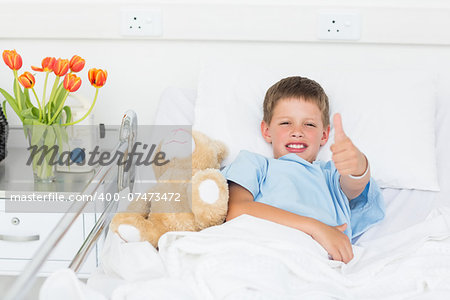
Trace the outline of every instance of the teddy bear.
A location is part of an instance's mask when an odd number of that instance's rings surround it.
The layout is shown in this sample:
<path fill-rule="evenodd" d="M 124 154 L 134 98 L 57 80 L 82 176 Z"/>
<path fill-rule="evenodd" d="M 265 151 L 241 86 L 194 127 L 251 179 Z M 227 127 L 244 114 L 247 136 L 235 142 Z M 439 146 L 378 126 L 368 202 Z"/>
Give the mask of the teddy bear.
<path fill-rule="evenodd" d="M 222 224 L 225 220 L 228 207 L 228 185 L 226 180 L 219 170 L 221 163 L 228 153 L 226 147 L 222 142 L 211 139 L 201 132 L 184 130 L 180 128 L 168 139 L 180 144 L 191 138 L 192 143 L 185 156 L 171 157 L 167 164 L 152 167 L 157 183 L 144 194 L 139 197 L 129 205 L 127 211 L 118 213 L 114 216 L 110 224 L 110 229 L 127 242 L 147 241 L 156 248 L 160 237 L 168 231 L 198 231 L 211 226 Z M 165 151 L 164 143 L 160 143 L 157 149 Z"/>

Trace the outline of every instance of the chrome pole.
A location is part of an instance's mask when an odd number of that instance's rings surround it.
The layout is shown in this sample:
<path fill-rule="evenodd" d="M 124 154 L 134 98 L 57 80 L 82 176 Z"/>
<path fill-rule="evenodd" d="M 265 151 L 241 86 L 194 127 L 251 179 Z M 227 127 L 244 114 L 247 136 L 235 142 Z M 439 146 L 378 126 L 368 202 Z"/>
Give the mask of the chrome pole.
<path fill-rule="evenodd" d="M 84 264 L 85 260 L 90 253 L 97 241 L 100 236 L 103 232 L 106 227 L 110 222 L 112 218 L 112 213 L 117 210 L 118 203 L 115 201 L 110 201 L 96 223 L 86 239 L 77 253 L 72 260 L 69 266 L 74 272 L 78 272 L 81 266 Z"/>
<path fill-rule="evenodd" d="M 122 158 L 122 160 L 119 164 L 118 177 L 118 187 L 119 191 L 123 190 L 126 187 L 131 187 L 134 183 L 134 179 L 135 169 L 133 161 L 133 157 L 129 155 L 136 141 L 137 135 L 137 117 L 135 111 L 130 110 L 125 113 L 122 121 L 122 125 L 120 129 L 119 137 L 120 141 L 124 143 L 127 142 L 128 148 L 126 152 Z M 127 171 L 125 168 L 130 159 L 131 166 Z"/>

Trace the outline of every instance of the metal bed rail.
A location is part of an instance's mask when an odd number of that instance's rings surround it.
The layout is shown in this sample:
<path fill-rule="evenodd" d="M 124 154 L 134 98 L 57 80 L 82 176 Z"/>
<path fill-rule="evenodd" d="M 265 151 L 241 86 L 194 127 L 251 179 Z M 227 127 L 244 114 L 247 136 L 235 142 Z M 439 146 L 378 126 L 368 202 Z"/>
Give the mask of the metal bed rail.
<path fill-rule="evenodd" d="M 54 249 L 62 239 L 75 221 L 85 208 L 89 201 L 75 201 L 70 207 L 38 250 L 31 261 L 27 264 L 23 271 L 17 278 L 3 299 L 8 300 L 16 300 L 23 299 L 34 282 L 36 276 L 40 269 Z M 117 185 L 118 192 L 119 192 L 129 187 L 131 191 L 134 181 L 134 166 L 125 172 L 124 163 L 127 159 L 134 159 L 127 156 L 129 155 L 136 140 L 137 132 L 137 118 L 134 111 L 129 110 L 124 115 L 120 129 L 119 137 L 119 141 L 113 151 L 119 151 L 123 153 L 122 162 L 118 162 Z M 117 207 L 116 201 L 110 201 L 106 207 L 76 255 L 68 267 L 75 271 L 78 271 L 100 236 L 112 218 L 112 214 Z M 104 182 L 106 177 L 114 167 L 114 163 L 108 166 L 104 166 L 99 169 L 97 173 L 89 182 L 81 193 L 85 195 L 93 195 Z"/>
<path fill-rule="evenodd" d="M 73 259 L 69 266 L 69 268 L 76 272 L 80 269 L 93 247 L 112 219 L 112 214 L 117 210 L 118 202 L 114 201 L 110 201 L 104 209 L 101 215 L 86 239 L 81 247 Z M 132 115 L 129 113 L 125 114 L 119 134 L 122 145 L 128 146 L 127 153 L 131 150 L 136 141 L 137 129 L 137 121 L 135 113 L 132 111 Z M 126 172 L 124 166 L 126 164 L 122 163 L 118 165 L 118 178 L 117 182 L 118 192 L 120 192 L 128 187 L 131 189 L 134 182 L 134 167 Z M 128 156 L 124 154 L 124 160 L 126 160 Z"/>

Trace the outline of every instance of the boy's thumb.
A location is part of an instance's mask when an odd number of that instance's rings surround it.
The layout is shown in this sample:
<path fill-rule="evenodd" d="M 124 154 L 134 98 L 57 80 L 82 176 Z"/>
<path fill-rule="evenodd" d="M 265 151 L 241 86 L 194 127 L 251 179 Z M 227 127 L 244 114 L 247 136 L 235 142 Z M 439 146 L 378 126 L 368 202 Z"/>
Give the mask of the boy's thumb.
<path fill-rule="evenodd" d="M 345 231 L 347 227 L 347 223 L 344 223 L 344 224 L 337 226 L 335 226 L 335 228 L 342 232 L 343 232 Z"/>
<path fill-rule="evenodd" d="M 346 136 L 343 127 L 342 122 L 342 118 L 339 112 L 333 115 L 333 123 L 335 131 L 335 142 L 338 142 L 344 139 L 345 139 Z"/>

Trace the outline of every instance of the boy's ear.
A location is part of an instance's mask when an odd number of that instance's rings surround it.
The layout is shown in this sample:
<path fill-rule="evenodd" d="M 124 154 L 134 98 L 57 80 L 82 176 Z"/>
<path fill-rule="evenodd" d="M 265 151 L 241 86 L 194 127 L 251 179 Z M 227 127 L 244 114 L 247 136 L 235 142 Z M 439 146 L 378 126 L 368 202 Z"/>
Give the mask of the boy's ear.
<path fill-rule="evenodd" d="M 328 125 L 326 129 L 323 132 L 323 134 L 321 140 L 320 146 L 324 146 L 328 140 L 330 131 L 330 125 Z"/>
<path fill-rule="evenodd" d="M 272 141 L 269 130 L 269 127 L 265 121 L 263 120 L 261 123 L 261 132 L 263 137 L 266 142 L 271 143 Z"/>

